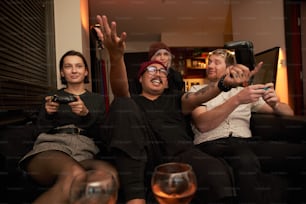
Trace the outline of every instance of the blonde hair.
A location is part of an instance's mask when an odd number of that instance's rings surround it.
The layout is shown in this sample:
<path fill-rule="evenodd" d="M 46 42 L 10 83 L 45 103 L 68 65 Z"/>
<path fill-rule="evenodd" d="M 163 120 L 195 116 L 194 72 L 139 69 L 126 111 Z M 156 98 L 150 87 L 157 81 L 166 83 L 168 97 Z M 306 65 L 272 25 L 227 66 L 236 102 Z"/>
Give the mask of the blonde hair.
<path fill-rule="evenodd" d="M 236 64 L 235 53 L 235 52 L 230 50 L 224 49 L 218 49 L 214 50 L 210 52 L 209 51 L 208 58 L 212 55 L 216 55 L 220 56 L 225 59 L 225 62 L 227 67 L 232 65 Z"/>

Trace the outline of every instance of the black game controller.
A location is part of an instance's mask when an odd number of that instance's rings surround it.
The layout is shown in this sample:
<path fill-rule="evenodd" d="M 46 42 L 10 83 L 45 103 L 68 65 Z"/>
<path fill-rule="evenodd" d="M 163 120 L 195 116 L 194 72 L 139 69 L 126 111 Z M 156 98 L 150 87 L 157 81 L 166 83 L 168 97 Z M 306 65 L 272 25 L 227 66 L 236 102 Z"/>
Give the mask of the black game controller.
<path fill-rule="evenodd" d="M 54 95 L 53 94 L 52 99 L 53 102 L 57 102 L 61 104 L 67 104 L 71 102 L 77 101 L 77 98 L 75 96 L 71 95 L 65 96 Z"/>

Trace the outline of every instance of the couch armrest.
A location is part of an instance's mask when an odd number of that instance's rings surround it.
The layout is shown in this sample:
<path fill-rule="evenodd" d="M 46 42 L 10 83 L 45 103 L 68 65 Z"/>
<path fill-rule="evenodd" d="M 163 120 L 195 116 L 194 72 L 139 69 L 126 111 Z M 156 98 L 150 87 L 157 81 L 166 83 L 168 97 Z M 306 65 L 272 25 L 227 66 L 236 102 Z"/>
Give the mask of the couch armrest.
<path fill-rule="evenodd" d="M 17 161 L 29 151 L 31 150 L 35 139 L 34 134 L 34 125 L 32 124 L 23 124 L 21 125 L 9 125 L 0 128 L 0 154 L 4 156 L 8 161 Z"/>
<path fill-rule="evenodd" d="M 253 139 L 268 140 L 280 140 L 299 143 L 304 142 L 306 143 L 306 135 L 305 137 L 306 129 L 306 116 L 279 116 L 271 114 L 267 114 L 253 113 L 251 119 L 250 127 L 253 135 Z"/>

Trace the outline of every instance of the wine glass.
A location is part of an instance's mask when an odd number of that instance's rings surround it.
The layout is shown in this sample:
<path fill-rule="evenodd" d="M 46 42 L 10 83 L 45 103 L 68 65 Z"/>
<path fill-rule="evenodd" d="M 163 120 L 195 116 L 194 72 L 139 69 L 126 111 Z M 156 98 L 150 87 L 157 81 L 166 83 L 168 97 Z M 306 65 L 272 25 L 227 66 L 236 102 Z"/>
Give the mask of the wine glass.
<path fill-rule="evenodd" d="M 185 163 L 180 163 L 172 162 L 170 163 L 165 163 L 155 167 L 152 177 L 151 182 L 151 186 L 155 197 L 159 204 L 188 204 L 192 199 L 195 193 L 197 188 L 197 184 L 196 177 L 190 165 Z"/>
<path fill-rule="evenodd" d="M 85 174 L 80 174 L 75 177 L 72 183 L 70 191 L 70 203 L 73 204 L 116 204 L 118 187 L 117 183 L 114 177 L 111 173 L 99 170 L 91 170 L 84 173 Z"/>

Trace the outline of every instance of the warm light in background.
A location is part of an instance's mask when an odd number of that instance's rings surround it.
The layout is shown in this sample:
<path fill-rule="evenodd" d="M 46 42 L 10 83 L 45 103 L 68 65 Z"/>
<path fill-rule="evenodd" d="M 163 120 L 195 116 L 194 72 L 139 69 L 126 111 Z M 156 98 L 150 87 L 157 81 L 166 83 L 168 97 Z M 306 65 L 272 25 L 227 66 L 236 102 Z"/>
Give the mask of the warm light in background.
<path fill-rule="evenodd" d="M 288 86 L 287 71 L 287 67 L 285 55 L 285 54 L 282 48 L 279 52 L 278 65 L 277 72 L 276 83 L 275 87 L 276 93 L 279 97 L 281 102 L 287 103 L 287 104 L 289 103 L 288 96 Z"/>
<path fill-rule="evenodd" d="M 88 6 L 88 2 L 84 0 L 81 0 L 80 2 L 80 6 L 81 20 L 82 30 L 85 31 L 87 36 L 89 35 L 89 19 Z"/>

